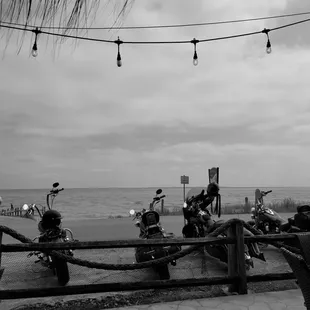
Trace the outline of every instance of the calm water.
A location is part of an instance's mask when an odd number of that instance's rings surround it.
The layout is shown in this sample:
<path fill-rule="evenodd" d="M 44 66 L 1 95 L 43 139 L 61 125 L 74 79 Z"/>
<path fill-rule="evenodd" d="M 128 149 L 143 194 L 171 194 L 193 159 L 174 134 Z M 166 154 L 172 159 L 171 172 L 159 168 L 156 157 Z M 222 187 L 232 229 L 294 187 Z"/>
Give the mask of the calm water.
<path fill-rule="evenodd" d="M 54 204 L 54 208 L 60 211 L 65 218 L 73 220 L 82 219 L 105 218 L 112 216 L 128 216 L 130 209 L 140 210 L 144 207 L 148 206 L 155 194 L 156 188 L 106 188 L 102 189 L 66 189 L 57 196 Z M 3 205 L 8 207 L 11 202 L 15 206 L 20 206 L 25 203 L 29 204 L 34 203 L 45 205 L 45 197 L 48 190 L 0 190 L 0 195 L 3 200 Z M 310 202 L 310 188 L 272 188 L 273 192 L 265 198 L 265 203 L 281 201 L 285 198 L 291 198 L 297 201 L 306 202 Z M 243 188 L 221 187 L 222 202 L 223 206 L 240 204 L 244 204 L 245 197 L 248 197 L 250 202 L 254 202 L 254 193 L 256 188 Z M 165 201 L 165 206 L 169 207 L 182 206 L 183 196 L 183 188 L 163 188 L 163 192 L 166 196 Z M 259 188 L 262 190 L 269 190 L 266 188 Z"/>

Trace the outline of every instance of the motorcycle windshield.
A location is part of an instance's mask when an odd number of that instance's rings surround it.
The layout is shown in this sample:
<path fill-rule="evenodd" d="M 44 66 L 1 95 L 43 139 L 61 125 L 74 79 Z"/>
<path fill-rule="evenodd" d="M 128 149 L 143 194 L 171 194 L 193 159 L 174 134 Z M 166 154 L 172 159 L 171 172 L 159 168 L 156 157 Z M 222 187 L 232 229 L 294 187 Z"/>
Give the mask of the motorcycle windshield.
<path fill-rule="evenodd" d="M 194 197 L 195 197 L 201 194 L 202 190 L 205 190 L 206 193 L 206 188 L 202 187 L 196 187 L 191 189 L 190 189 L 187 194 L 185 200 L 186 203 L 188 203 L 191 198 Z"/>

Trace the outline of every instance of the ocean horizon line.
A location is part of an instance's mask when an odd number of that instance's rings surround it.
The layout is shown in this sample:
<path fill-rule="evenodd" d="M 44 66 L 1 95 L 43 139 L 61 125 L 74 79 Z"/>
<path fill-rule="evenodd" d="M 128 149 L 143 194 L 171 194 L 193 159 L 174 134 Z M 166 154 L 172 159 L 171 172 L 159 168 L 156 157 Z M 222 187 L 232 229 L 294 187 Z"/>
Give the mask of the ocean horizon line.
<path fill-rule="evenodd" d="M 72 190 L 77 190 L 94 189 L 98 190 L 103 189 L 149 189 L 170 188 L 179 188 L 183 190 L 183 185 L 178 185 L 180 186 L 148 186 L 140 187 L 136 186 L 132 187 L 128 186 L 119 187 L 115 186 L 111 187 L 64 187 L 65 189 Z M 271 188 L 269 189 L 275 188 L 273 189 L 280 188 L 310 188 L 310 186 L 268 186 L 264 185 L 256 186 L 228 186 L 220 185 L 220 188 Z M 44 190 L 48 191 L 52 188 L 2 188 L 0 191 L 21 190 Z M 208 185 L 187 185 L 186 188 L 201 187 L 205 187 Z"/>

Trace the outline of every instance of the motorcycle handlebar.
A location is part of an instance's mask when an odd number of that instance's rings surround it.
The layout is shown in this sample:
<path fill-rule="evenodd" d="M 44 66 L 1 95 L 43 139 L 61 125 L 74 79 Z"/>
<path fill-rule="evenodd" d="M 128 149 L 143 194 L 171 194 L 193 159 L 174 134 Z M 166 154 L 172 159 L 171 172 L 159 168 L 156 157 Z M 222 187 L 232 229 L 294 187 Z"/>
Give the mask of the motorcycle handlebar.
<path fill-rule="evenodd" d="M 263 193 L 265 194 L 266 195 L 272 192 L 272 190 L 270 190 Z"/>
<path fill-rule="evenodd" d="M 163 195 L 159 197 L 154 197 L 153 200 L 153 202 L 158 201 L 166 197 L 166 195 Z"/>
<path fill-rule="evenodd" d="M 59 189 L 52 189 L 49 194 L 49 195 L 52 194 L 57 194 L 65 189 L 63 188 Z"/>

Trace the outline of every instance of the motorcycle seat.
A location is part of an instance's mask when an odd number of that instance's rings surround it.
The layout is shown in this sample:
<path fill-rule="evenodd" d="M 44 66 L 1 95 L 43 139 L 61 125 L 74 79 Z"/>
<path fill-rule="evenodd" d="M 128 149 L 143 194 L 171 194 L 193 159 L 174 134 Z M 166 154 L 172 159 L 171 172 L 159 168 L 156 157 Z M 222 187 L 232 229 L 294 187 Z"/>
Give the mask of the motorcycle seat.
<path fill-rule="evenodd" d="M 223 220 L 217 220 L 219 221 L 215 221 L 213 225 L 208 228 L 206 232 L 207 234 L 212 232 L 226 222 Z"/>

